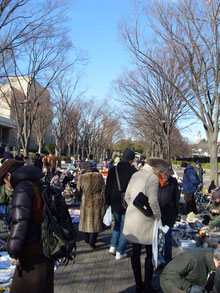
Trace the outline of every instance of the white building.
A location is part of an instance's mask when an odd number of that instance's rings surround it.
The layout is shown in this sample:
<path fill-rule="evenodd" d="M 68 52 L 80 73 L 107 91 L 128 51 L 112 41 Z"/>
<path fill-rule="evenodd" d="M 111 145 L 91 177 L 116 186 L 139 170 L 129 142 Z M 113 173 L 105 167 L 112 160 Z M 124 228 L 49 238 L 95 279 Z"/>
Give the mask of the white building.
<path fill-rule="evenodd" d="M 3 84 L 0 84 L 0 153 L 7 147 L 9 150 L 16 146 L 16 140 L 17 130 L 16 123 L 11 110 L 12 109 L 8 106 L 14 93 L 18 99 L 24 100 L 26 96 L 31 97 L 31 92 L 29 95 L 27 91 L 34 91 L 36 97 L 36 92 L 40 92 L 43 87 L 36 81 L 34 81 L 34 89 L 30 88 L 30 84 L 33 84 L 30 77 L 21 76 L 19 77 L 8 77 L 7 83 Z M 50 95 L 49 91 L 45 90 L 43 95 L 43 99 L 50 99 Z M 31 138 L 30 147 L 32 149 L 37 149 L 35 141 Z"/>
<path fill-rule="evenodd" d="M 194 142 L 195 144 L 199 144 L 201 140 L 201 131 L 197 131 L 195 134 L 195 138 Z"/>

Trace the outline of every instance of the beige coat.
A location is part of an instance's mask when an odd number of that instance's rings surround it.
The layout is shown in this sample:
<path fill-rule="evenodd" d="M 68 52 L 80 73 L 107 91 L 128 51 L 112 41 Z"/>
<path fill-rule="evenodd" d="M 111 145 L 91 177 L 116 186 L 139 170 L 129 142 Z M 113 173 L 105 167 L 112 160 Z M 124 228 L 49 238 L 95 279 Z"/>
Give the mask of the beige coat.
<path fill-rule="evenodd" d="M 82 195 L 82 199 L 80 211 L 79 231 L 91 233 L 97 233 L 103 231 L 103 225 L 104 209 L 105 203 L 104 198 L 105 184 L 103 176 L 97 172 L 88 172 L 79 176 L 77 187 L 78 190 L 82 190 L 83 194 Z"/>
<path fill-rule="evenodd" d="M 128 186 L 126 190 L 125 199 L 128 205 L 126 212 L 123 232 L 123 236 L 130 242 L 135 243 L 150 245 L 152 244 L 153 230 L 155 219 L 160 219 L 161 217 L 160 209 L 158 201 L 158 185 L 159 181 L 158 177 L 154 173 L 152 167 L 146 164 L 140 171 L 134 173 L 130 180 Z M 149 203 L 153 212 L 154 216 L 150 217 L 147 217 L 140 212 L 133 204 L 133 199 L 137 196 L 139 192 L 143 192 L 148 198 Z"/>

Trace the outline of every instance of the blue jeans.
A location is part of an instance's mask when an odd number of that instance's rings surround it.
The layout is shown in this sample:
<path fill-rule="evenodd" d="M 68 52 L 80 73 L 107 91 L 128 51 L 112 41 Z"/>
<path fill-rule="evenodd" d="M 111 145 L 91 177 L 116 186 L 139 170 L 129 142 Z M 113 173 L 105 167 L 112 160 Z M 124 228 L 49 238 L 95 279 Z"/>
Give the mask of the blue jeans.
<path fill-rule="evenodd" d="M 127 240 L 123 238 L 122 234 L 124 225 L 125 215 L 125 214 L 113 212 L 114 216 L 115 222 L 113 230 L 111 239 L 110 244 L 111 247 L 115 247 L 117 252 L 119 252 L 122 254 L 125 252 L 127 243 Z"/>
<path fill-rule="evenodd" d="M 172 228 L 169 228 L 169 229 L 165 236 L 164 254 L 164 259 L 166 264 L 168 264 L 172 259 Z"/>

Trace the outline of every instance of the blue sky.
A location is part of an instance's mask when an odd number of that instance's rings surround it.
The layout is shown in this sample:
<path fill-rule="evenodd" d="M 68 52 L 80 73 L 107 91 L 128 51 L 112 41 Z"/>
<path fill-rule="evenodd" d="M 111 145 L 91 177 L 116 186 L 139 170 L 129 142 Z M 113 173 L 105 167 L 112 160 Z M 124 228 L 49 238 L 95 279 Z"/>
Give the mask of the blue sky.
<path fill-rule="evenodd" d="M 117 25 L 120 20 L 122 13 L 128 13 L 131 8 L 131 0 L 73 0 L 70 6 L 71 20 L 71 38 L 74 45 L 88 52 L 89 62 L 85 69 L 86 76 L 85 81 L 90 87 L 87 93 L 88 97 L 94 96 L 100 99 L 105 98 L 109 93 L 111 81 L 118 78 L 124 67 L 128 65 L 128 60 L 125 49 L 122 46 L 117 40 Z"/>

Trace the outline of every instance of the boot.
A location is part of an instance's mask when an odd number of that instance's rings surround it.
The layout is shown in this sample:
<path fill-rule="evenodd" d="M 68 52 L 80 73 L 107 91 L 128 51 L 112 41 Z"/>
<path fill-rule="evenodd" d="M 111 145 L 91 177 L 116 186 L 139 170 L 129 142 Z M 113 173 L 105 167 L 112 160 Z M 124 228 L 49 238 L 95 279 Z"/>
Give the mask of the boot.
<path fill-rule="evenodd" d="M 145 258 L 145 274 L 144 291 L 146 293 L 155 293 L 158 291 L 153 289 L 155 288 L 152 287 L 153 268 L 153 267 L 151 259 L 147 258 Z"/>
<path fill-rule="evenodd" d="M 140 257 L 139 255 L 137 256 L 132 255 L 131 258 L 131 263 L 133 271 L 134 277 L 135 278 L 136 288 L 135 293 L 141 293 L 143 288 L 143 285 L 141 273 L 141 268 Z"/>

